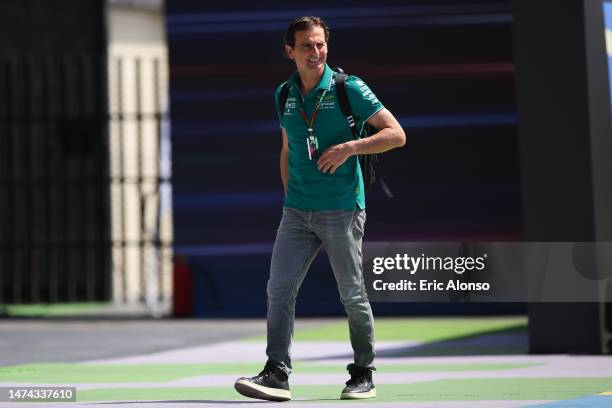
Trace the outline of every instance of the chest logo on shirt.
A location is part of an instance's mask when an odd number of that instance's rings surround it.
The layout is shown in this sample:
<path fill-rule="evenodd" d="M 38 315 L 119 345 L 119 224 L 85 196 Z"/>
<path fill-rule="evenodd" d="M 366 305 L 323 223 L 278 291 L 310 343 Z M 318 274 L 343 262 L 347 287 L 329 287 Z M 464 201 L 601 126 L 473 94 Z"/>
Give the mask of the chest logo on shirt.
<path fill-rule="evenodd" d="M 336 96 L 333 94 L 326 94 L 323 98 L 320 105 L 319 109 L 324 110 L 335 109 L 336 105 Z"/>
<path fill-rule="evenodd" d="M 293 115 L 296 108 L 296 98 L 291 96 L 287 98 L 285 106 L 284 115 Z"/>

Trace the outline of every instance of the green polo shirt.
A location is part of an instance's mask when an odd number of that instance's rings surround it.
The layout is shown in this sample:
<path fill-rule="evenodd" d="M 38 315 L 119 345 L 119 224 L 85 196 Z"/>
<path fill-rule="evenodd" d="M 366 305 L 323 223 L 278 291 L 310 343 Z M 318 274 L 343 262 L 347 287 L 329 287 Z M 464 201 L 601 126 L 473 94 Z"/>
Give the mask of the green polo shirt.
<path fill-rule="evenodd" d="M 363 179 L 357 156 L 352 156 L 332 174 L 328 172 L 324 174 L 318 168 L 315 160 L 309 160 L 307 142 L 308 128 L 300 111 L 301 105 L 310 121 L 312 117 L 317 103 L 322 96 L 322 101 L 313 127 L 320 153 L 324 152 L 328 147 L 351 140 L 353 137 L 345 117 L 342 113 L 336 94 L 334 72 L 326 65 L 320 83 L 304 97 L 299 88 L 299 75 L 297 70 L 287 82 L 290 86 L 287 101 L 283 111 L 278 107 L 279 96 L 283 83 L 276 89 L 275 97 L 278 119 L 288 136 L 289 160 L 289 181 L 284 206 L 304 210 L 353 210 L 357 207 L 365 209 L 365 199 Z M 345 86 L 357 127 L 360 133 L 368 119 L 384 107 L 365 83 L 357 77 L 352 75 L 347 78 Z"/>

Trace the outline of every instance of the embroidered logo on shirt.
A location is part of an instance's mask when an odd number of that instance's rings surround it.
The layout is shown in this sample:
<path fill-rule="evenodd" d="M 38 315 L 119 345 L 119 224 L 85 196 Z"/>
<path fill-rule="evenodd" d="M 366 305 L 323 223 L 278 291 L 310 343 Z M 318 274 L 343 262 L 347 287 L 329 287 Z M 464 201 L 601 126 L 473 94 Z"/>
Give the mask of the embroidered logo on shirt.
<path fill-rule="evenodd" d="M 358 79 L 355 83 L 358 85 L 364 99 L 369 99 L 372 104 L 373 105 L 377 105 L 379 102 L 377 98 L 373 92 L 371 90 L 363 81 L 359 80 Z"/>
<path fill-rule="evenodd" d="M 319 107 L 319 109 L 324 110 L 335 109 L 336 105 L 336 96 L 333 94 L 328 93 L 322 98 L 321 103 Z"/>
<path fill-rule="evenodd" d="M 294 97 L 288 97 L 286 102 L 285 107 L 284 114 L 287 115 L 292 115 L 295 113 L 292 111 L 296 109 L 296 98 Z"/>

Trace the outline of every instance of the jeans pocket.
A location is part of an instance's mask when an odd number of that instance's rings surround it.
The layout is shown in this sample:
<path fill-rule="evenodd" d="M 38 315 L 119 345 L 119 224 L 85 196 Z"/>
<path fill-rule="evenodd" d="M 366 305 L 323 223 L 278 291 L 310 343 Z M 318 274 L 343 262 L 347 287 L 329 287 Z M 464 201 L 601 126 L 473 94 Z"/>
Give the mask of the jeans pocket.
<path fill-rule="evenodd" d="M 357 209 L 353 211 L 353 218 L 351 226 L 355 239 L 358 240 L 362 238 L 364 234 L 365 228 L 364 228 L 366 216 L 366 211 L 361 209 Z"/>

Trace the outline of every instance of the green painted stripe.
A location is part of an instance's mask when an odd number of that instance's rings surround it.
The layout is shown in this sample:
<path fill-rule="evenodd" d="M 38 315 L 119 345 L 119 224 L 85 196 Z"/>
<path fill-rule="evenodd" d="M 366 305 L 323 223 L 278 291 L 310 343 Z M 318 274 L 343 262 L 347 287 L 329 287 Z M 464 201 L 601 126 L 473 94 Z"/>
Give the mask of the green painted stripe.
<path fill-rule="evenodd" d="M 0 382 L 62 383 L 94 383 L 117 382 L 165 382 L 191 376 L 232 374 L 239 375 L 255 375 L 262 369 L 263 363 L 225 363 L 203 364 L 151 364 L 129 365 L 96 365 L 50 363 L 46 364 L 34 364 L 6 367 L 0 368 Z M 474 364 L 422 364 L 384 364 L 376 365 L 379 373 L 421 372 L 474 371 L 506 370 L 533 366 L 538 364 L 516 364 L 510 363 L 490 364 L 486 363 Z M 346 365 L 326 365 L 311 363 L 296 362 L 293 370 L 297 373 L 345 373 Z"/>
<path fill-rule="evenodd" d="M 66 303 L 44 304 L 21 304 L 3 305 L 4 312 L 9 316 L 18 317 L 51 317 L 77 315 L 86 312 L 102 311 L 107 309 L 113 304 L 108 302 L 88 302 L 84 303 Z"/>
<path fill-rule="evenodd" d="M 507 370 L 537 366 L 541 364 L 535 363 L 525 363 L 521 364 L 517 363 L 481 363 L 473 364 L 465 363 L 443 364 L 437 364 L 433 363 L 429 364 L 425 363 L 426 364 L 376 364 L 377 373 L 390 373 L 413 372 L 446 372 L 469 371 L 484 371 Z M 315 372 L 313 367 L 313 372 Z"/>
<path fill-rule="evenodd" d="M 526 333 L 527 327 L 527 317 L 505 317 L 501 318 L 376 318 L 376 341 L 419 341 L 424 342 L 439 341 L 498 332 L 502 331 L 506 333 L 511 332 Z M 347 322 L 337 322 L 300 330 L 296 330 L 294 337 L 296 341 L 349 341 L 348 326 Z M 249 338 L 250 341 L 265 341 L 265 336 L 257 336 Z"/>
<path fill-rule="evenodd" d="M 489 345 L 453 344 L 445 344 L 443 343 L 437 344 L 421 345 L 417 347 L 403 349 L 393 356 L 396 357 L 417 357 L 421 356 L 425 357 L 440 356 L 462 356 L 511 355 L 523 355 L 527 353 L 527 346 L 501 346 Z"/>
<path fill-rule="evenodd" d="M 407 384 L 386 384 L 377 386 L 377 397 L 370 402 L 462 401 L 501 400 L 559 400 L 591 395 L 609 389 L 612 378 L 587 379 L 583 378 L 532 378 L 526 379 L 503 378 L 499 379 L 468 379 L 444 380 Z M 153 400 L 176 401 L 189 400 L 195 402 L 220 402 L 246 399 L 236 393 L 231 386 L 224 387 L 196 388 L 128 388 L 85 390 L 77 392 L 77 401 L 120 401 Z M 342 388 L 342 384 L 336 385 L 306 386 L 295 386 L 291 389 L 294 399 L 331 402 L 326 400 L 338 399 Z M 338 403 L 355 403 L 350 401 Z"/>

